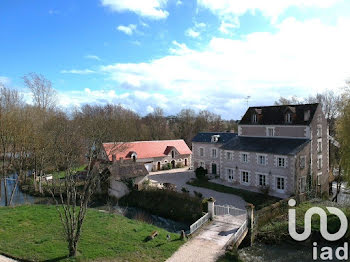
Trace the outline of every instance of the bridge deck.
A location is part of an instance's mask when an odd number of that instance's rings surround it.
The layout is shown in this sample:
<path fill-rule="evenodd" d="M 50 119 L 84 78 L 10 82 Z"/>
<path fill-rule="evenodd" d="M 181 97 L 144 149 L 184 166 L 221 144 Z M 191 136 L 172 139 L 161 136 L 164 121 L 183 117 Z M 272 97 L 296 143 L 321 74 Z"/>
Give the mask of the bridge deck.
<path fill-rule="evenodd" d="M 215 216 L 214 220 L 210 223 L 204 226 L 199 233 L 199 234 L 182 246 L 180 248 L 177 252 L 174 253 L 172 257 L 167 260 L 167 262 L 181 262 L 185 261 L 192 262 L 204 262 L 202 261 L 214 262 L 220 255 L 224 253 L 224 247 L 237 231 L 244 222 L 246 218 L 246 215 L 238 216 L 225 215 L 221 216 Z"/>

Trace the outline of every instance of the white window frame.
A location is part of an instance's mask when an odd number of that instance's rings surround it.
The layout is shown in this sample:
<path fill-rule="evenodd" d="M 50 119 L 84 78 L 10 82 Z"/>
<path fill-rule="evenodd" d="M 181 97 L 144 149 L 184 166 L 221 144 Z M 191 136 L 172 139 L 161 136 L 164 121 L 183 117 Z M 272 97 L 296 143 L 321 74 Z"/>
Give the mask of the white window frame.
<path fill-rule="evenodd" d="M 286 178 L 281 176 L 275 176 L 275 188 L 276 192 L 283 193 L 286 191 Z M 278 186 L 278 179 L 283 179 L 283 189 L 279 189 Z"/>
<path fill-rule="evenodd" d="M 228 160 L 233 160 L 233 152 L 231 151 L 225 151 L 225 158 Z M 230 157 L 228 157 L 228 154 L 230 154 Z"/>
<path fill-rule="evenodd" d="M 275 128 L 273 127 L 266 127 L 266 136 L 269 137 L 274 137 L 275 135 Z M 272 135 L 270 135 L 270 132 L 268 131 L 272 130 Z"/>
<path fill-rule="evenodd" d="M 268 178 L 268 174 L 264 173 L 256 172 L 256 186 L 260 186 L 260 187 L 264 186 L 268 186 L 269 185 Z M 265 178 L 265 185 L 260 185 L 260 176 L 264 176 Z"/>
<path fill-rule="evenodd" d="M 234 180 L 234 174 L 235 176 L 234 169 L 232 168 L 226 168 L 226 173 L 227 181 L 229 182 L 233 182 Z"/>
<path fill-rule="evenodd" d="M 245 152 L 241 152 L 240 155 L 240 162 L 245 163 L 249 163 L 249 159 L 250 159 L 249 153 Z M 248 156 L 247 157 L 247 161 L 244 161 L 244 155 Z"/>
<path fill-rule="evenodd" d="M 246 170 L 240 170 L 240 180 L 241 184 L 248 185 L 250 185 L 251 180 L 250 177 L 250 171 Z M 243 174 L 246 173 L 247 173 L 248 182 L 243 181 Z"/>
<path fill-rule="evenodd" d="M 285 156 L 275 156 L 275 166 L 281 168 L 287 168 L 288 166 L 288 158 Z M 284 165 L 282 166 L 279 165 L 279 161 L 280 157 L 282 159 L 284 159 Z"/>
<path fill-rule="evenodd" d="M 258 122 L 257 119 L 257 114 L 255 114 L 257 113 L 253 114 L 252 121 L 253 123 L 257 123 Z"/>
<path fill-rule="evenodd" d="M 218 159 L 218 149 L 216 148 L 211 148 L 211 157 L 216 159 L 217 157 Z M 213 152 L 215 151 L 215 157 L 213 153 Z"/>
<path fill-rule="evenodd" d="M 266 166 L 267 164 L 267 155 L 265 154 L 257 154 L 257 164 L 259 165 Z M 264 157 L 264 163 L 261 163 L 260 161 L 260 157 Z"/>
<path fill-rule="evenodd" d="M 287 123 L 292 123 L 292 117 L 291 113 L 286 113 L 286 120 L 285 118 L 286 122 Z"/>
<path fill-rule="evenodd" d="M 199 155 L 200 157 L 204 157 L 205 155 L 205 151 L 203 147 L 200 147 L 199 150 Z M 203 152 L 202 156 L 201 154 L 201 149 Z"/>

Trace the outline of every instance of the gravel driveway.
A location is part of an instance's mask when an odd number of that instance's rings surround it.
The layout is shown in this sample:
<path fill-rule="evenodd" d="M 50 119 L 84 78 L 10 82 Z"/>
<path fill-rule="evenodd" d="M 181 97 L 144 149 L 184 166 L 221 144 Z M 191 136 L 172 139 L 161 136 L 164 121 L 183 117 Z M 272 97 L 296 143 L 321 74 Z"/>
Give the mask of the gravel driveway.
<path fill-rule="evenodd" d="M 156 174 L 154 175 L 150 174 L 149 179 L 156 181 L 160 183 L 166 183 L 164 182 L 175 184 L 177 188 L 177 191 L 181 192 L 182 186 L 189 190 L 192 195 L 194 191 L 201 192 L 205 198 L 214 197 L 216 200 L 216 204 L 222 205 L 227 204 L 241 209 L 245 209 L 246 202 L 240 197 L 236 195 L 218 192 L 213 190 L 208 189 L 199 187 L 194 187 L 185 183 L 191 179 L 196 177 L 193 171 L 184 171 L 186 172 L 168 173 Z"/>

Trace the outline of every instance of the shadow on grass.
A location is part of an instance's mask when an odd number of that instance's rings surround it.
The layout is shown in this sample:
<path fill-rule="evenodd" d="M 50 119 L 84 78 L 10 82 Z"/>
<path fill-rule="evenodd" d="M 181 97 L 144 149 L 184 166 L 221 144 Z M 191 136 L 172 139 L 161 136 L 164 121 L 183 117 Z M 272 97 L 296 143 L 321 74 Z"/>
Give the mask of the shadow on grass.
<path fill-rule="evenodd" d="M 51 259 L 45 260 L 43 261 L 46 262 L 55 262 L 60 261 L 64 259 L 68 259 L 69 258 L 66 254 L 66 256 L 63 256 Z"/>

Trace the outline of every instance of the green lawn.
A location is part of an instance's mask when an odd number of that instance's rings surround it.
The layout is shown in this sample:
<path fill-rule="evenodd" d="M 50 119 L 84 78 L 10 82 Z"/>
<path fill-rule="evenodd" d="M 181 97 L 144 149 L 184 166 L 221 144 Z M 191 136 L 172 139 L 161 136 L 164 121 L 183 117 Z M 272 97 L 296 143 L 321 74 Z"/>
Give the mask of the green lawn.
<path fill-rule="evenodd" d="M 167 241 L 166 237 L 169 233 L 165 230 L 135 220 L 131 220 L 124 217 L 100 212 L 93 209 L 89 209 L 83 227 L 81 240 L 78 247 L 78 255 L 77 260 L 82 261 L 92 260 L 105 261 L 164 261 L 174 253 L 184 241 L 179 240 L 179 235 L 171 233 L 171 241 Z M 68 253 L 67 245 L 64 239 L 62 226 L 57 212 L 54 206 L 44 205 L 26 205 L 13 208 L 3 207 L 0 208 L 0 253 L 7 254 L 18 258 L 36 261 L 56 261 L 65 260 Z M 151 234 L 155 229 L 159 232 L 159 236 L 153 240 L 148 242 L 144 241 L 147 236 Z"/>
<path fill-rule="evenodd" d="M 66 172 L 64 171 L 60 171 L 58 172 L 54 172 L 52 173 L 53 177 L 57 179 L 64 178 L 66 176 Z M 86 166 L 87 165 L 82 165 L 82 166 L 75 168 L 71 171 L 75 172 L 79 172 L 84 171 L 84 170 Z"/>
<path fill-rule="evenodd" d="M 259 193 L 253 192 L 246 190 L 230 187 L 227 186 L 214 183 L 207 180 L 200 180 L 196 179 L 190 182 L 187 182 L 187 184 L 194 186 L 207 188 L 213 190 L 224 193 L 232 194 L 237 195 L 241 197 L 247 202 L 252 204 L 255 206 L 256 210 L 258 210 L 264 207 L 272 204 L 280 200 L 280 199 L 275 197 L 269 196 Z"/>

